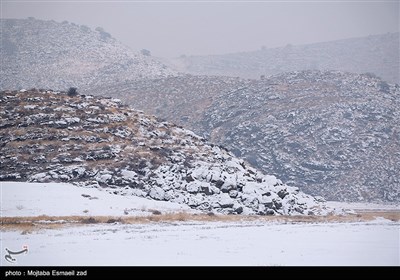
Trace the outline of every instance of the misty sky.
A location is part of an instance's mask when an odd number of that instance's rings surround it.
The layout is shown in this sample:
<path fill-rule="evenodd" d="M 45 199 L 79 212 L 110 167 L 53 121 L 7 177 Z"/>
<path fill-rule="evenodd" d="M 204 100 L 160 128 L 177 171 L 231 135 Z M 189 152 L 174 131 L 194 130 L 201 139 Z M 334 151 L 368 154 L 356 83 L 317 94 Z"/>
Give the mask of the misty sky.
<path fill-rule="evenodd" d="M 155 1 L 151 2 L 139 1 L 63 1 L 1 1 L 1 18 L 25 18 L 32 16 L 38 19 L 52 19 L 60 22 L 66 20 L 93 28 L 100 26 L 119 40 L 135 50 L 148 49 L 156 56 L 172 57 L 181 55 L 214 54 L 256 50 L 262 46 L 271 47 L 283 46 L 287 44 L 301 44 L 325 41 L 399 31 L 399 1 L 322 1 L 246 1 L 234 2 L 222 1 L 218 2 L 206 1 L 189 2 L 171 1 Z"/>

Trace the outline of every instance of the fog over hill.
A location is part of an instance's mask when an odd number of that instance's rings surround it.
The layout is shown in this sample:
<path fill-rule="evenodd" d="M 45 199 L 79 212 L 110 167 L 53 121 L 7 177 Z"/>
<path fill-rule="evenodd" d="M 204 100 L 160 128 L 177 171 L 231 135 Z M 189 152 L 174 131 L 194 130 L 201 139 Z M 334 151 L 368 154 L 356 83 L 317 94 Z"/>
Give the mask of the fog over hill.
<path fill-rule="evenodd" d="M 59 90 L 68 89 L 68 87 L 77 87 L 83 92 L 93 87 L 101 85 L 111 85 L 118 82 L 169 76 L 177 74 L 151 57 L 134 52 L 117 41 L 108 33 L 101 28 L 93 30 L 83 25 L 77 25 L 73 23 L 37 20 L 32 19 L 1 19 L 1 72 L 0 89 L 45 88 L 50 88 Z"/>
<path fill-rule="evenodd" d="M 390 83 L 400 83 L 400 75 L 399 71 L 400 59 L 400 53 L 399 32 L 371 36 L 326 42 L 302 45 L 288 45 L 278 48 L 268 48 L 264 47 L 258 51 L 205 56 L 182 56 L 178 58 L 164 61 L 173 67 L 181 71 L 193 74 L 208 75 L 236 76 L 246 78 L 258 78 L 263 75 L 267 76 L 289 71 L 302 70 L 339 70 L 347 72 L 362 73 L 373 73 Z"/>

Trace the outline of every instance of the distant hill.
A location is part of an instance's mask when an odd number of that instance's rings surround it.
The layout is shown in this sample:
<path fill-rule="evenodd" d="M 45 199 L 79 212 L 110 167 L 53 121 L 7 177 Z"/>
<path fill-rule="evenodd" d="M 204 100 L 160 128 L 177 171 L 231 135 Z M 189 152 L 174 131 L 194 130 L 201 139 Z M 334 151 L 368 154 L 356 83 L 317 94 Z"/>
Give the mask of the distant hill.
<path fill-rule="evenodd" d="M 220 147 L 207 143 L 204 139 L 185 129 L 139 112 L 121 104 L 120 100 L 82 95 L 70 96 L 66 93 L 47 91 L 0 91 L 0 152 L 0 181 L 70 182 L 81 186 L 101 188 L 115 194 L 139 196 L 157 200 L 186 204 L 195 209 L 228 214 L 257 214 L 264 215 L 285 214 L 289 215 L 308 214 L 326 214 L 330 211 L 325 205 L 322 198 L 315 198 L 301 192 L 295 187 L 289 187 L 273 176 L 265 175 Z"/>
<path fill-rule="evenodd" d="M 400 89 L 398 85 L 389 84 L 371 74 L 363 75 L 333 71 L 298 71 L 281 74 L 260 80 L 246 80 L 222 77 L 186 76 L 118 85 L 113 88 L 112 94 L 119 97 L 135 107 L 185 126 L 213 142 L 224 146 L 256 167 L 269 174 L 273 174 L 311 194 L 324 196 L 331 200 L 370 201 L 400 201 Z"/>
<path fill-rule="evenodd" d="M 212 75 L 235 76 L 246 78 L 258 78 L 262 75 L 268 76 L 290 71 L 301 70 L 337 70 L 356 73 L 372 73 L 391 83 L 400 83 L 400 53 L 399 32 L 378 35 L 327 42 L 303 45 L 288 45 L 284 47 L 270 49 L 266 48 L 257 51 L 236 53 L 221 55 L 197 56 L 184 56 L 174 59 L 168 61 L 169 65 L 181 71 L 197 75 Z"/>
<path fill-rule="evenodd" d="M 36 20 L 37 19 L 1 19 L 1 51 L 0 89 L 31 88 L 50 88 L 60 90 L 64 90 L 70 87 L 77 87 L 82 92 L 99 85 L 110 85 L 117 82 L 137 80 L 147 78 L 164 77 L 177 74 L 175 72 L 150 57 L 134 52 L 117 41 L 108 33 L 101 28 L 91 29 L 86 26 L 82 26 L 66 22 L 60 23 L 53 21 Z"/>

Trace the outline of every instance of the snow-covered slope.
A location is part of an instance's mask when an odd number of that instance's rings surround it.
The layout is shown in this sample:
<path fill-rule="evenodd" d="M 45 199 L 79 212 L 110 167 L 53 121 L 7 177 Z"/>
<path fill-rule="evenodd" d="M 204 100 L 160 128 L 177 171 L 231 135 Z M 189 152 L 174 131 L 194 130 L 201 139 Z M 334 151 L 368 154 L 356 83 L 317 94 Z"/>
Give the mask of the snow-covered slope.
<path fill-rule="evenodd" d="M 295 71 L 265 78 L 261 80 L 249 80 L 221 77 L 193 76 L 184 76 L 117 85 L 111 94 L 124 100 L 136 108 L 152 113 L 186 127 L 218 144 L 226 147 L 237 156 L 245 158 L 251 164 L 269 174 L 275 174 L 285 181 L 297 186 L 302 190 L 314 195 L 321 195 L 331 200 L 354 201 L 400 201 L 400 153 L 400 111 L 400 89 L 398 85 L 389 84 L 370 74 L 361 75 L 336 71 Z"/>
<path fill-rule="evenodd" d="M 136 216 L 147 215 L 151 215 L 152 211 L 157 210 L 163 213 L 174 212 L 188 212 L 193 211 L 186 205 L 163 201 L 150 200 L 145 198 L 133 196 L 125 196 L 115 195 L 97 188 L 82 188 L 66 183 L 39 183 L 17 182 L 0 182 L 1 203 L 0 210 L 1 217 L 34 217 L 43 215 L 50 216 L 121 216 L 132 215 Z"/>
<path fill-rule="evenodd" d="M 373 76 L 345 73 L 334 71 L 298 71 L 279 75 L 252 83 L 245 87 L 218 97 L 204 113 L 203 130 L 207 132 L 213 142 L 224 145 L 238 156 L 245 158 L 254 166 L 273 174 L 279 174 L 282 179 L 301 188 L 304 192 L 323 196 L 330 200 L 355 201 L 400 201 L 400 89 L 398 85 L 389 84 Z"/>
<path fill-rule="evenodd" d="M 58 90 L 65 90 L 71 87 L 78 87 L 82 93 L 94 86 L 109 85 L 119 82 L 136 80 L 146 78 L 167 77 L 176 73 L 150 57 L 134 52 L 118 42 L 102 29 L 98 28 L 94 31 L 87 27 L 65 22 L 61 23 L 32 19 L 1 19 L 0 23 L 1 49 L 1 56 L 0 89 L 31 88 L 50 88 Z"/>
<path fill-rule="evenodd" d="M 258 78 L 262 75 L 274 75 L 280 73 L 299 70 L 337 70 L 362 74 L 368 72 L 373 73 L 389 82 L 396 83 L 400 83 L 400 75 L 399 32 L 378 35 L 327 42 L 304 45 L 288 45 L 284 47 L 276 48 L 264 48 L 257 51 L 236 53 L 221 55 L 199 56 L 185 56 L 170 60 L 162 60 L 181 71 L 198 75 L 212 75 L 235 76 L 246 78 Z"/>
<path fill-rule="evenodd" d="M 24 91 L 0 92 L 0 125 L 1 135 L 0 179 L 4 181 L 25 180 L 40 182 L 70 182 L 85 187 L 93 187 L 105 189 L 115 194 L 132 195 L 184 204 L 199 210 L 241 214 L 325 214 L 332 210 L 326 208 L 322 198 L 315 198 L 300 192 L 298 188 L 287 186 L 273 176 L 265 175 L 251 167 L 225 150 L 210 144 L 192 132 L 121 105 L 120 100 L 88 96 L 69 96 L 65 93 L 46 91 Z"/>

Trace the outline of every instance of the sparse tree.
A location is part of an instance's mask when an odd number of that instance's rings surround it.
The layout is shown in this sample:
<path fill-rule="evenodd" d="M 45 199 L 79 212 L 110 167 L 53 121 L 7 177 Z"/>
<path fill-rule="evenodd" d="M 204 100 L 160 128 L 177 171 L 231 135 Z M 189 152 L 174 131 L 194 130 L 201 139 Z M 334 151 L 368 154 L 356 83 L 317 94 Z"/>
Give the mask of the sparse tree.
<path fill-rule="evenodd" d="M 378 77 L 375 73 L 369 72 L 365 72 L 367 73 L 363 73 L 363 75 L 369 78 L 378 78 Z"/>
<path fill-rule="evenodd" d="M 110 34 L 107 32 L 101 27 L 96 27 L 98 28 L 94 29 L 100 33 L 100 36 L 102 40 L 106 40 L 112 37 L 111 34 Z"/>
<path fill-rule="evenodd" d="M 77 88 L 73 87 L 70 87 L 67 93 L 69 97 L 70 96 L 76 96 L 78 95 Z"/>
<path fill-rule="evenodd" d="M 87 33 L 91 31 L 89 27 L 85 25 L 81 25 L 80 28 L 82 31 Z"/>
<path fill-rule="evenodd" d="M 150 51 L 146 49 L 143 49 L 140 51 L 142 55 L 147 56 L 151 56 L 151 52 Z"/>
<path fill-rule="evenodd" d="M 380 81 L 378 84 L 380 91 L 387 93 L 390 93 L 390 87 L 388 83 L 384 81 Z"/>

